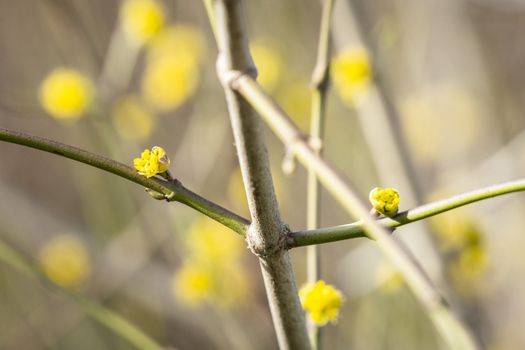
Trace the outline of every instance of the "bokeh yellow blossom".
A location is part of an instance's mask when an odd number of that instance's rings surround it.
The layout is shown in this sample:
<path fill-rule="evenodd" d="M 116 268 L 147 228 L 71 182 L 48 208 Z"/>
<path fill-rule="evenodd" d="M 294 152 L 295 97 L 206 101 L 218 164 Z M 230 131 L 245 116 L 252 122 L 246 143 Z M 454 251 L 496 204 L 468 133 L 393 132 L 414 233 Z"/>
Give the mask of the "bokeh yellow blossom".
<path fill-rule="evenodd" d="M 355 106 L 363 99 L 371 84 L 372 76 L 372 67 L 368 53 L 363 47 L 353 47 L 338 54 L 333 60 L 331 66 L 331 74 L 334 86 L 344 102 L 351 106 Z"/>
<path fill-rule="evenodd" d="M 487 252 L 486 248 L 480 245 L 476 245 L 466 248 L 461 251 L 458 257 L 449 264 L 449 274 L 452 281 L 457 290 L 464 296 L 467 296 L 474 293 L 479 293 L 476 283 L 487 269 L 489 262 L 488 252 Z"/>
<path fill-rule="evenodd" d="M 199 304 L 204 301 L 208 301 L 212 298 L 214 287 L 214 279 L 212 270 L 203 265 L 189 263 L 185 263 L 175 274 L 172 283 L 172 292 L 174 296 L 193 305 Z"/>
<path fill-rule="evenodd" d="M 249 276 L 244 263 L 242 259 L 246 250 L 244 241 L 230 230 L 208 218 L 203 217 L 196 220 L 185 233 L 186 260 L 182 267 L 175 272 L 172 284 L 172 292 L 175 298 L 195 306 L 205 303 L 223 307 L 235 307 L 244 305 L 249 294 Z"/>
<path fill-rule="evenodd" d="M 167 54 L 148 62 L 143 78 L 142 85 L 142 91 L 146 102 L 153 108 L 159 111 L 164 112 L 178 108 L 194 94 L 198 85 L 200 73 L 197 65 L 180 58 L 179 54 Z"/>
<path fill-rule="evenodd" d="M 138 170 L 139 174 L 146 176 L 148 178 L 167 171 L 170 164 L 170 160 L 162 147 L 154 146 L 151 150 L 147 149 L 142 152 L 140 158 L 134 158 L 134 166 L 136 170 Z"/>
<path fill-rule="evenodd" d="M 175 273 L 172 280 L 171 289 L 172 294 L 176 299 L 188 304 L 193 307 L 199 306 L 205 303 L 218 307 L 224 307 L 229 308 L 242 306 L 247 302 L 249 288 L 247 272 L 238 261 L 232 264 L 220 264 L 215 265 L 200 261 L 190 259 L 186 262 Z"/>
<path fill-rule="evenodd" d="M 177 55 L 179 60 L 184 60 L 188 64 L 201 64 L 205 57 L 206 46 L 204 36 L 199 28 L 187 23 L 176 23 L 161 30 L 148 44 L 146 55 L 146 60 L 150 62 L 167 55 Z"/>
<path fill-rule="evenodd" d="M 141 102 L 136 96 L 130 95 L 131 96 L 126 96 L 118 100 L 113 107 L 111 113 L 113 125 L 120 136 L 124 139 L 134 141 L 142 141 L 148 138 L 152 133 L 154 126 L 154 116 L 143 106 Z"/>
<path fill-rule="evenodd" d="M 336 323 L 343 301 L 343 297 L 342 293 L 331 285 L 326 284 L 324 281 L 320 280 L 313 284 L 309 283 L 302 286 L 299 291 L 299 295 L 303 309 L 306 311 L 310 319 L 318 325 L 322 326 L 329 322 Z"/>
<path fill-rule="evenodd" d="M 286 113 L 297 123 L 300 128 L 306 131 L 309 130 L 311 107 L 311 91 L 309 83 L 306 79 L 298 79 L 286 84 L 278 91 L 277 99 Z"/>
<path fill-rule="evenodd" d="M 250 50 L 258 72 L 257 80 L 264 89 L 271 92 L 276 86 L 281 76 L 283 65 L 282 60 L 278 52 L 273 46 L 266 43 L 261 39 L 250 43 Z"/>
<path fill-rule="evenodd" d="M 140 45 L 144 44 L 160 31 L 163 26 L 165 19 L 164 9 L 158 1 L 152 0 L 125 0 L 122 5 L 120 13 L 121 22 L 125 33 L 127 37 L 132 43 Z"/>
<path fill-rule="evenodd" d="M 469 246 L 479 245 L 482 241 L 481 232 L 478 226 L 465 208 L 446 212 L 430 219 L 435 234 L 440 247 L 445 253 L 455 252 L 459 251 Z"/>
<path fill-rule="evenodd" d="M 370 202 L 375 210 L 379 213 L 383 214 L 386 216 L 392 216 L 398 213 L 398 207 L 400 200 L 399 194 L 396 189 L 390 188 L 384 188 L 376 187 L 369 192 L 369 197 Z"/>
<path fill-rule="evenodd" d="M 91 267 L 89 255 L 83 243 L 75 235 L 65 234 L 53 238 L 44 245 L 39 253 L 39 261 L 42 269 L 46 276 L 59 285 L 65 287 L 76 287 L 82 284 L 86 280 L 90 273 Z"/>
<path fill-rule="evenodd" d="M 93 99 L 93 84 L 86 76 L 75 70 L 63 67 L 59 67 L 50 72 L 41 84 L 39 92 L 39 99 L 44 110 L 52 116 L 58 119 L 77 119 L 84 113 L 90 105 Z"/>
<path fill-rule="evenodd" d="M 186 243 L 189 250 L 195 253 L 195 259 L 221 263 L 238 259 L 246 250 L 244 242 L 228 228 L 208 218 L 204 217 L 195 221 L 186 233 Z"/>
<path fill-rule="evenodd" d="M 376 278 L 379 285 L 380 290 L 386 293 L 390 293 L 391 294 L 395 293 L 401 289 L 404 283 L 404 280 L 401 274 L 390 264 L 386 262 L 382 262 L 384 263 L 379 264 L 376 272 Z"/>

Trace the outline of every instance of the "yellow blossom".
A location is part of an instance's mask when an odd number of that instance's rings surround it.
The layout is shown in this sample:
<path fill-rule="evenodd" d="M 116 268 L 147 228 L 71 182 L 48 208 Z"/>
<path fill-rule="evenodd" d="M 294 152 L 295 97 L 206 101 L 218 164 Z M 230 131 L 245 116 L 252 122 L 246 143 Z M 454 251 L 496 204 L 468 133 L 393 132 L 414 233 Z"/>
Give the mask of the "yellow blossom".
<path fill-rule="evenodd" d="M 227 307 L 242 306 L 248 301 L 249 289 L 249 280 L 246 269 L 242 265 L 240 261 L 236 261 L 229 263 L 226 261 L 214 263 L 192 258 L 190 255 L 190 259 L 184 263 L 182 267 L 177 270 L 174 275 L 171 286 L 172 295 L 177 299 L 183 302 L 188 303 L 192 306 L 198 306 L 203 303 L 207 302 L 214 306 Z"/>
<path fill-rule="evenodd" d="M 469 246 L 474 246 L 479 245 L 482 241 L 482 234 L 476 222 L 472 217 L 467 208 L 463 208 L 461 209 L 447 212 L 433 218 L 430 221 L 434 229 L 434 232 L 442 250 L 447 253 L 460 251 Z"/>
<path fill-rule="evenodd" d="M 194 222 L 186 234 L 186 244 L 189 251 L 194 257 L 194 259 L 208 261 L 213 264 L 220 263 L 231 262 L 239 258 L 246 251 L 244 241 L 234 234 L 226 227 L 208 218 L 204 217 Z"/>
<path fill-rule="evenodd" d="M 473 280 L 481 276 L 485 270 L 488 264 L 488 255 L 486 249 L 480 246 L 473 246 L 467 248 L 460 254 L 459 259 L 459 268 L 463 277 L 469 280 Z"/>
<path fill-rule="evenodd" d="M 366 50 L 360 47 L 355 47 L 346 50 L 337 55 L 332 62 L 331 71 L 332 78 L 336 89 L 344 102 L 352 106 L 359 102 L 363 98 L 369 87 L 372 76 L 372 69 L 369 56 Z"/>
<path fill-rule="evenodd" d="M 398 213 L 398 207 L 400 200 L 399 194 L 396 189 L 390 188 L 384 188 L 376 187 L 370 191 L 369 196 L 369 200 L 373 207 L 377 212 L 385 215 L 386 216 L 392 216 Z"/>
<path fill-rule="evenodd" d="M 147 62 L 152 62 L 161 57 L 168 55 L 176 55 L 179 61 L 185 61 L 185 64 L 189 64 L 198 65 L 205 57 L 205 40 L 202 33 L 199 28 L 185 23 L 178 23 L 162 29 L 148 44 L 146 58 Z"/>
<path fill-rule="evenodd" d="M 490 261 L 485 247 L 475 245 L 464 249 L 456 260 L 451 263 L 449 267 L 449 273 L 452 281 L 459 292 L 465 296 L 467 296 L 473 293 L 479 293 L 480 291 L 476 288 L 477 284 L 476 283 L 486 270 Z"/>
<path fill-rule="evenodd" d="M 121 22 L 125 33 L 130 41 L 136 44 L 141 45 L 145 43 L 162 29 L 165 19 L 164 8 L 155 0 L 125 0 L 120 11 Z"/>
<path fill-rule="evenodd" d="M 143 151 L 140 158 L 134 158 L 134 166 L 136 170 L 138 170 L 139 174 L 143 175 L 149 178 L 156 175 L 167 171 L 170 164 L 170 160 L 162 147 L 154 146 L 151 151 L 147 149 Z"/>
<path fill-rule="evenodd" d="M 313 284 L 306 284 L 301 287 L 299 293 L 303 309 L 306 311 L 310 319 L 321 327 L 329 321 L 336 323 L 343 300 L 342 293 L 331 285 L 326 284 L 324 281 L 320 280 Z"/>
<path fill-rule="evenodd" d="M 257 80 L 264 89 L 271 91 L 275 88 L 281 75 L 282 67 L 283 65 L 282 60 L 277 51 L 273 46 L 266 44 L 259 40 L 250 44 L 250 50 L 254 60 L 258 73 Z"/>
<path fill-rule="evenodd" d="M 75 119 L 81 116 L 89 106 L 93 98 L 93 86 L 91 81 L 82 74 L 75 70 L 67 68 L 61 67 L 54 70 L 45 78 L 40 87 L 39 96 L 40 103 L 47 113 L 58 119 Z"/>
<path fill-rule="evenodd" d="M 148 62 L 144 75 L 142 83 L 142 90 L 146 102 L 152 107 L 159 111 L 163 112 L 175 109 L 181 105 L 194 94 L 197 88 L 199 79 L 199 70 L 197 65 L 189 59 L 181 59 L 181 54 L 167 53 Z"/>
<path fill-rule="evenodd" d="M 175 297 L 191 304 L 194 305 L 210 299 L 215 288 L 214 283 L 213 272 L 205 266 L 196 264 L 186 263 L 177 271 L 173 278 L 171 291 Z"/>
<path fill-rule="evenodd" d="M 82 242 L 73 235 L 68 234 L 58 236 L 52 239 L 44 245 L 39 254 L 39 259 L 42 270 L 48 277 L 57 284 L 64 287 L 75 287 L 81 285 L 87 278 L 90 272 L 90 261 L 88 253 Z"/>
<path fill-rule="evenodd" d="M 153 117 L 140 102 L 140 100 L 135 96 L 126 96 L 117 101 L 113 107 L 111 115 L 114 127 L 122 138 L 135 141 L 143 141 L 151 135 L 154 125 L 154 121 Z"/>

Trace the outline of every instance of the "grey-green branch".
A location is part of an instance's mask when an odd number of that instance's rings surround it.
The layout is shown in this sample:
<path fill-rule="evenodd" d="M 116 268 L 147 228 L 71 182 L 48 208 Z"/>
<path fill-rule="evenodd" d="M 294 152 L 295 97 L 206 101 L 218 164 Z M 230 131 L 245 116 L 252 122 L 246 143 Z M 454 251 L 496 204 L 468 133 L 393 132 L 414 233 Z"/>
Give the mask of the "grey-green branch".
<path fill-rule="evenodd" d="M 106 157 L 92 153 L 82 149 L 55 141 L 17 131 L 0 128 L 0 140 L 25 146 L 37 149 L 72 159 L 117 175 L 164 195 L 171 201 L 176 201 L 184 204 L 200 212 L 226 226 L 238 233 L 244 236 L 250 223 L 250 221 L 204 198 L 184 187 L 179 180 L 169 181 L 155 177 L 147 178 L 141 175 L 134 169 L 126 165 Z"/>
<path fill-rule="evenodd" d="M 482 200 L 516 192 L 525 191 L 525 179 L 519 179 L 470 191 L 441 200 L 433 202 L 401 212 L 392 217 L 385 217 L 377 220 L 378 223 L 387 228 L 393 229 L 417 221 L 463 206 Z M 297 231 L 290 234 L 289 248 L 332 242 L 354 238 L 367 237 L 362 222 L 354 222 L 354 223 L 343 225 L 310 230 Z"/>

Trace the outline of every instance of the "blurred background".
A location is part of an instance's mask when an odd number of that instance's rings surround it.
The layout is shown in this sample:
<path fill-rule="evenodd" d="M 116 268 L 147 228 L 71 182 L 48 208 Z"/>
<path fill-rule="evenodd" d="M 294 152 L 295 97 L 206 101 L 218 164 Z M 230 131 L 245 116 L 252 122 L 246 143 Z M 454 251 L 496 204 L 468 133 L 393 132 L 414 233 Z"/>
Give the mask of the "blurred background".
<path fill-rule="evenodd" d="M 401 194 L 401 209 L 487 185 L 525 176 L 525 68 L 525 2 L 520 0 L 352 0 L 336 0 L 333 28 L 333 81 L 327 102 L 325 156 L 366 196 L 373 186 L 397 187 Z M 223 94 L 215 72 L 216 46 L 201 1 L 0 0 L 0 126 L 61 141 L 130 164 L 145 148 L 163 146 L 172 160 L 172 174 L 190 189 L 247 217 L 248 213 Z M 183 205 L 153 200 L 137 185 L 85 165 L 17 145 L 0 143 L 0 242 L 21 254 L 58 286 L 83 295 L 130 321 L 163 346 L 180 349 L 271 349 L 277 347 L 257 261 L 238 236 Z M 524 349 L 525 279 L 523 195 L 515 194 L 478 203 L 396 231 L 396 236 L 409 247 L 488 350 Z M 346 299 L 337 324 L 324 327 L 323 343 L 326 349 L 440 349 L 445 347 L 398 274 L 370 241 L 360 239 L 322 245 L 322 277 L 341 290 Z M 252 50 L 262 85 L 306 132 L 309 126 L 310 100 L 309 78 L 315 62 L 321 8 L 319 1 L 271 0 L 246 3 Z M 0 266 L 0 349 L 134 349 L 128 342 L 87 316 L 80 305 L 40 281 L 20 273 L 2 259 Z M 268 146 L 282 218 L 294 229 L 305 228 L 306 173 L 300 164 L 291 175 L 282 173 L 284 147 L 267 129 Z M 322 197 L 322 226 L 337 225 L 352 221 L 325 192 Z M 298 286 L 306 280 L 304 248 L 292 250 Z"/>

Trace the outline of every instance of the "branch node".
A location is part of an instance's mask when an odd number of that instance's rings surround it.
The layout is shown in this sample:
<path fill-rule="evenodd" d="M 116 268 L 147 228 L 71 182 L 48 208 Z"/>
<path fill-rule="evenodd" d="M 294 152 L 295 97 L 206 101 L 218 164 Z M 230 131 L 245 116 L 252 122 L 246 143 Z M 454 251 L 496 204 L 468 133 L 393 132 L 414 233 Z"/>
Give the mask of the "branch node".
<path fill-rule="evenodd" d="M 243 70 L 239 70 L 229 69 L 227 65 L 227 61 L 225 56 L 223 53 L 219 53 L 217 58 L 216 65 L 217 74 L 221 83 L 221 85 L 225 88 L 236 90 L 238 85 L 237 83 L 243 76 L 248 76 L 256 80 L 257 74 L 257 69 L 251 65 L 247 67 Z"/>
<path fill-rule="evenodd" d="M 322 150 L 322 140 L 318 137 L 310 136 L 299 134 L 289 142 L 286 143 L 284 156 L 281 164 L 282 170 L 285 175 L 289 175 L 293 174 L 296 168 L 295 153 L 298 144 L 305 142 L 309 145 L 312 150 L 318 153 Z"/>
<path fill-rule="evenodd" d="M 260 235 L 253 232 L 253 226 L 251 226 L 246 237 L 247 246 L 250 251 L 259 258 L 265 260 L 273 256 L 280 254 L 285 251 L 290 249 L 290 235 L 291 231 L 288 225 L 284 224 L 282 226 L 281 233 L 276 241 L 272 243 L 265 241 L 260 240 Z"/>

